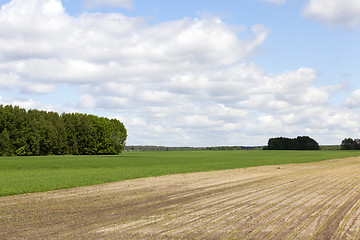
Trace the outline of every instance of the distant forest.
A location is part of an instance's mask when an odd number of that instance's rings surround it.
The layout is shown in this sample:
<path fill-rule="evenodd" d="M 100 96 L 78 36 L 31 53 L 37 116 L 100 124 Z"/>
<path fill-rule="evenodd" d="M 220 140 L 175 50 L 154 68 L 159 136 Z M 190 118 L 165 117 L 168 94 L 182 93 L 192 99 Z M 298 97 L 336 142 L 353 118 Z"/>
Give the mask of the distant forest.
<path fill-rule="evenodd" d="M 124 149 L 127 136 L 127 132 L 124 126 L 119 120 L 78 113 L 64 113 L 60 115 L 55 112 L 50 112 L 35 110 L 25 110 L 17 106 L 5 105 L 7 106 L 0 105 L 0 156 L 8 155 L 28 156 L 51 155 L 64 155 L 68 154 L 79 155 L 118 154 Z"/>
<path fill-rule="evenodd" d="M 296 138 L 284 138 L 286 137 L 271 138 L 269 139 L 267 147 L 264 148 L 264 150 L 320 150 L 320 147 L 318 143 L 313 139 L 307 136 L 299 136 Z"/>
<path fill-rule="evenodd" d="M 360 150 L 360 139 L 345 138 L 342 142 L 341 145 L 341 149 L 344 150 Z"/>
<path fill-rule="evenodd" d="M 125 146 L 125 151 L 221 151 L 225 150 L 227 151 L 232 150 L 236 151 L 243 150 L 266 150 L 268 146 L 226 146 L 204 147 L 171 147 L 161 146 L 141 145 L 128 145 L 130 146 Z M 343 150 L 340 145 L 321 145 L 319 150 L 327 150 L 331 151 L 336 150 Z"/>
<path fill-rule="evenodd" d="M 216 151 L 243 150 L 262 150 L 263 146 L 223 146 L 203 147 L 171 147 L 161 146 L 141 145 L 131 145 L 129 146 L 125 146 L 125 151 Z"/>

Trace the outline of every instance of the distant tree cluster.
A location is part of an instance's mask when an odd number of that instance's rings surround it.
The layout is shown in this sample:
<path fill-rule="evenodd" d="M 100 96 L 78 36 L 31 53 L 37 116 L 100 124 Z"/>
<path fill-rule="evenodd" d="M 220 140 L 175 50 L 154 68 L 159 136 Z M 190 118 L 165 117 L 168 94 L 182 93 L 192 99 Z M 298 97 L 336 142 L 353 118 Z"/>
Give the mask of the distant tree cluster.
<path fill-rule="evenodd" d="M 147 145 L 143 146 L 139 145 L 128 145 L 126 146 L 125 147 L 125 151 L 223 151 L 236 150 L 234 151 L 241 150 L 262 150 L 264 146 L 224 146 L 204 147 L 176 147 L 156 146 L 151 146 Z"/>
<path fill-rule="evenodd" d="M 26 110 L 18 107 L 0 105 L 0 155 L 36 156 L 41 155 L 62 155 L 66 154 L 81 155 L 112 154 L 118 154 L 124 149 L 127 133 L 123 124 L 118 120 L 77 113 L 64 113 L 60 115 L 55 112 L 50 112 L 35 110 Z"/>
<path fill-rule="evenodd" d="M 269 145 L 263 149 L 266 150 L 319 150 L 320 148 L 319 144 L 313 139 L 307 136 L 299 136 L 296 138 L 287 138 L 283 137 L 273 138 L 269 139 L 268 144 Z"/>
<path fill-rule="evenodd" d="M 345 138 L 342 142 L 341 145 L 341 150 L 360 150 L 360 139 Z"/>
<path fill-rule="evenodd" d="M 216 151 L 233 150 L 242 150 L 241 146 L 215 146 L 213 147 L 207 147 L 206 150 Z"/>
<path fill-rule="evenodd" d="M 321 147 L 320 145 L 320 150 L 328 150 L 332 151 L 337 150 L 341 150 L 341 145 L 322 145 Z"/>

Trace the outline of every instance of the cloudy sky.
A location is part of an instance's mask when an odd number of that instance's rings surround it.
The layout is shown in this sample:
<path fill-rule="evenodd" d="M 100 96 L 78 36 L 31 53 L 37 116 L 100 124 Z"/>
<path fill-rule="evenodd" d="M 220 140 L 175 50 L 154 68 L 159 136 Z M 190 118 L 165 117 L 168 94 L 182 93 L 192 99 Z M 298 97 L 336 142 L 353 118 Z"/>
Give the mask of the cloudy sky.
<path fill-rule="evenodd" d="M 180 1 L 156 0 L 0 0 L 0 105 L 18 105 L 23 108 L 62 112 L 80 112 L 118 119 L 124 123 L 128 131 L 127 145 L 203 146 L 226 145 L 266 145 L 269 137 L 292 137 L 308 135 L 322 144 L 340 144 L 345 137 L 360 138 L 360 0 L 186 0 Z"/>

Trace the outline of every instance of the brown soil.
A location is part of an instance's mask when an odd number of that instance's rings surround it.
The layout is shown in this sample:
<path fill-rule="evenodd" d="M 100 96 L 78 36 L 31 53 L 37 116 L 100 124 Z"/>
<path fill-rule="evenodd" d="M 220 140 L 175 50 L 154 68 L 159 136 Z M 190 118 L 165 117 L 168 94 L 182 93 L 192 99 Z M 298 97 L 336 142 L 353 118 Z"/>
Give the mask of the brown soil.
<path fill-rule="evenodd" d="M 0 198 L 0 239 L 360 239 L 360 157 L 344 159 L 331 160 L 318 163 L 271 166 L 213 172 L 177 175 L 139 179 L 79 188 Z"/>

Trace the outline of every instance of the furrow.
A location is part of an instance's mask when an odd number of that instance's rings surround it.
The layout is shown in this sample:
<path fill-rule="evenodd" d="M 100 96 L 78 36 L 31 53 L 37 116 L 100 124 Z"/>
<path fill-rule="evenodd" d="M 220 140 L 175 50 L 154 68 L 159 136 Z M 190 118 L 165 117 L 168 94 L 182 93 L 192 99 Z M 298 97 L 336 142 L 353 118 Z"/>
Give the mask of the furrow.
<path fill-rule="evenodd" d="M 271 239 L 287 228 L 292 224 L 296 225 L 295 223 L 300 217 L 310 213 L 309 212 L 314 208 L 320 204 L 327 201 L 332 198 L 332 196 L 336 194 L 337 192 L 341 191 L 341 189 L 337 189 L 329 193 L 326 193 L 328 190 L 341 185 L 342 184 L 346 183 L 347 181 L 353 177 L 354 176 L 351 176 L 343 180 L 340 183 L 335 186 L 332 186 L 324 189 L 324 190 L 317 194 L 313 196 L 306 202 L 300 203 L 302 204 L 297 205 L 295 209 L 302 209 L 299 207 L 305 207 L 307 203 L 308 204 L 310 203 L 311 205 L 304 210 L 302 211 L 298 214 L 294 215 L 290 215 L 290 219 L 284 219 L 284 220 L 283 224 L 272 231 L 266 236 L 266 239 Z M 316 202 L 315 201 L 312 205 L 311 203 L 315 199 L 320 197 L 322 195 L 326 195 L 326 197 L 322 198 Z M 344 185 L 346 186 L 350 184 L 351 184 L 351 182 Z"/>
<path fill-rule="evenodd" d="M 264 208 L 258 209 L 254 211 L 251 211 L 251 209 L 247 208 L 242 211 L 233 211 L 236 213 L 232 215 L 236 216 L 235 217 L 240 215 L 244 210 L 246 214 L 239 219 L 231 220 L 233 221 L 228 221 L 227 225 L 234 226 L 234 224 L 240 221 L 244 221 L 248 223 L 251 219 L 248 218 L 250 218 L 256 214 L 260 214 L 265 210 L 263 209 L 268 208 L 268 205 Z M 202 238 L 205 238 L 212 233 L 218 229 L 214 228 L 213 229 L 207 232 L 207 234 L 203 235 Z M 267 203 L 279 198 L 282 195 L 277 195 L 271 199 L 267 199 L 266 201 L 266 205 Z M 228 214 L 217 220 L 220 221 L 227 220 L 228 217 L 229 219 L 229 215 Z M 292 189 L 288 187 L 290 186 L 284 186 L 283 184 L 283 189 L 286 189 L 287 193 L 281 194 L 284 195 L 289 194 L 287 189 Z M 264 204 L 264 202 L 260 202 L 253 206 L 255 208 Z M 229 237 L 233 235 L 233 233 L 237 231 L 238 229 L 236 230 L 231 232 L 226 238 L 231 238 Z M 220 224 L 219 228 L 223 229 L 217 231 L 224 231 L 224 226 Z M 308 181 L 310 180 L 308 179 L 314 179 L 312 178 L 307 178 L 307 180 L 305 183 L 306 185 Z M 273 206 L 277 204 L 277 203 L 273 204 L 271 205 Z M 274 191 L 271 191 L 272 196 Z M 284 201 L 287 199 L 283 199 Z M 299 184 L 296 185 L 299 186 Z"/>
<path fill-rule="evenodd" d="M 293 199 L 289 203 L 281 204 L 284 200 L 278 202 L 274 204 L 277 208 L 270 210 L 273 204 L 263 207 L 266 209 L 267 207 L 271 212 L 261 211 L 259 212 L 259 216 L 250 222 L 248 222 L 246 226 L 242 228 L 244 232 L 247 229 L 251 229 L 251 232 L 243 238 L 248 239 L 254 236 L 260 232 L 272 223 L 277 221 L 287 214 L 300 207 L 310 200 L 320 195 L 324 192 L 331 188 L 341 184 L 343 182 L 337 183 L 341 180 L 337 179 L 329 183 L 329 179 L 334 179 L 330 177 L 326 177 L 322 182 L 318 182 L 319 179 L 314 179 L 314 184 L 308 186 L 301 189 L 294 189 L 288 198 L 284 199 L 286 200 Z M 294 203 L 308 196 L 310 196 L 314 193 L 316 193 L 318 189 L 325 188 L 323 187 L 327 187 L 323 191 L 303 201 L 302 203 L 291 208 L 286 212 L 278 216 L 273 217 L 271 221 L 267 221 L 263 224 L 259 224 L 260 221 L 269 215 L 276 212 L 283 210 L 284 207 L 290 206 Z M 236 233 L 240 231 L 240 229 L 237 229 L 231 234 L 226 237 L 233 237 Z M 305 190 L 310 189 L 311 191 L 307 193 Z M 250 228 L 255 225 L 260 226 L 258 227 Z M 311 190 L 311 189 L 315 187 L 315 189 Z M 296 192 L 294 195 L 294 190 Z M 300 197 L 293 198 L 297 196 Z M 303 195 L 304 193 L 307 194 Z"/>
<path fill-rule="evenodd" d="M 264 215 L 260 215 L 256 220 L 256 223 L 258 223 L 265 217 L 278 211 L 282 210 L 282 209 L 290 206 L 290 207 L 295 203 L 303 199 L 303 203 L 295 206 L 291 208 L 284 213 L 276 217 L 273 217 L 272 220 L 262 225 L 257 228 L 254 228 L 251 233 L 247 235 L 244 239 L 250 239 L 258 233 L 263 229 L 271 225 L 276 222 L 283 217 L 296 209 L 302 206 L 306 202 L 312 198 L 307 199 L 307 197 L 316 192 L 320 189 L 323 188 L 323 183 L 327 183 L 327 185 L 330 185 L 335 183 L 339 181 L 339 180 L 334 181 L 329 183 L 327 179 L 318 184 L 309 185 L 308 187 L 303 190 L 310 189 L 312 190 L 305 194 L 301 194 L 306 191 L 299 192 L 297 189 L 297 193 L 293 195 L 295 196 L 300 195 L 300 197 L 296 198 L 295 199 L 292 195 L 291 197 L 293 200 L 289 202 L 284 205 L 278 205 L 278 208 L 275 209 L 268 213 Z"/>
<path fill-rule="evenodd" d="M 348 198 L 334 211 L 332 213 L 325 221 L 321 221 L 323 222 L 319 229 L 316 231 L 310 239 L 313 239 L 317 237 L 321 231 L 323 231 L 328 224 L 329 226 L 329 222 L 333 220 L 339 213 L 342 209 L 344 209 L 349 202 L 354 199 L 354 197 L 358 195 L 360 191 L 360 190 L 358 190 L 354 193 Z M 335 233 L 331 235 L 335 236 L 337 232 L 341 229 L 339 226 L 338 228 Z M 340 215 L 341 219 L 345 219 L 341 216 L 343 215 Z"/>
<path fill-rule="evenodd" d="M 259 194 L 259 190 L 264 190 L 262 189 L 256 189 L 251 192 L 255 195 L 241 194 L 234 194 L 230 197 L 226 196 L 221 202 L 216 201 L 216 204 L 211 206 L 204 204 L 202 200 L 199 201 L 204 205 L 193 211 L 198 213 L 195 215 L 198 216 L 194 221 L 187 221 L 187 225 L 191 225 L 193 229 L 186 234 L 188 235 L 198 230 L 195 226 L 197 223 L 201 229 L 207 228 L 212 225 L 223 220 L 239 214 L 239 212 L 245 211 L 249 211 L 249 205 L 252 204 L 254 208 L 263 203 L 256 203 L 257 200 L 262 199 L 270 194 L 274 195 L 274 190 L 271 186 L 264 188 L 269 191 Z M 286 188 L 291 189 L 293 186 L 308 182 L 308 177 L 301 182 L 298 180 L 291 181 L 286 184 L 282 182 L 274 185 L 279 188 L 275 190 Z M 202 214 L 202 210 L 208 212 L 206 215 Z M 213 206 L 215 209 L 209 213 L 209 208 L 210 210 Z M 221 209 L 217 209 L 220 204 L 223 206 Z M 280 196 L 274 196 L 273 200 L 279 197 Z M 175 221 L 179 221 L 178 220 L 175 216 Z M 170 232 L 169 228 L 166 232 Z M 220 214 L 223 217 L 219 218 Z M 204 222 L 208 222 L 204 225 Z M 227 206 L 224 207 L 225 203 Z"/>
<path fill-rule="evenodd" d="M 360 214 L 360 207 L 359 209 L 360 203 L 360 199 L 359 201 L 358 199 L 357 204 L 354 205 L 349 212 L 345 217 L 335 233 L 332 238 L 333 239 L 340 239 L 345 237 L 341 236 L 345 234 L 347 230 L 345 228 L 346 225 L 349 225 L 348 228 L 355 226 L 357 226 L 360 224 L 356 224 L 356 220 L 359 219 Z M 354 217 L 353 223 L 351 224 L 349 223 L 352 216 L 353 219 Z M 355 213 L 358 211 L 359 213 Z M 348 236 L 347 238 L 349 238 Z"/>
<path fill-rule="evenodd" d="M 218 193 L 214 193 L 213 196 L 203 196 L 194 202 L 191 202 L 186 204 L 182 204 L 181 206 L 183 210 L 180 211 L 182 216 L 192 214 L 196 216 L 191 220 L 187 219 L 186 223 L 193 225 L 197 222 L 202 221 L 202 222 L 206 219 L 212 217 L 213 215 L 217 215 L 223 212 L 226 212 L 232 208 L 234 208 L 232 201 L 246 197 L 250 199 L 255 196 L 258 198 L 262 198 L 257 194 L 259 194 L 258 189 L 253 189 L 250 191 L 242 191 L 239 195 L 237 191 L 232 191 L 228 194 L 224 194 L 220 199 L 211 200 L 217 197 Z M 216 208 L 213 212 L 206 216 L 202 215 L 202 211 L 208 212 L 209 208 Z M 179 222 L 179 214 L 175 213 L 172 217 L 173 221 Z M 227 202 L 228 206 L 224 208 L 218 209 L 218 206 L 226 204 Z M 168 229 L 162 233 L 173 231 L 176 229 L 175 227 Z M 175 224 L 171 221 L 167 221 L 167 225 L 171 226 Z M 275 185 L 273 184 L 267 188 L 271 189 Z M 276 185 L 280 187 L 281 183 Z M 210 202 L 206 203 L 210 198 Z"/>
<path fill-rule="evenodd" d="M 359 184 L 357 183 L 354 184 L 354 182 L 358 179 L 355 179 L 341 188 L 336 191 L 336 192 L 341 191 L 341 193 L 334 198 L 330 203 L 326 204 L 315 213 L 313 213 L 309 219 L 303 224 L 294 231 L 293 232 L 287 239 L 293 239 L 302 231 L 318 216 L 324 211 L 328 208 L 337 200 L 341 197 L 343 196 L 354 188 Z M 345 188 L 349 185 L 351 185 L 349 189 L 345 190 Z"/>

